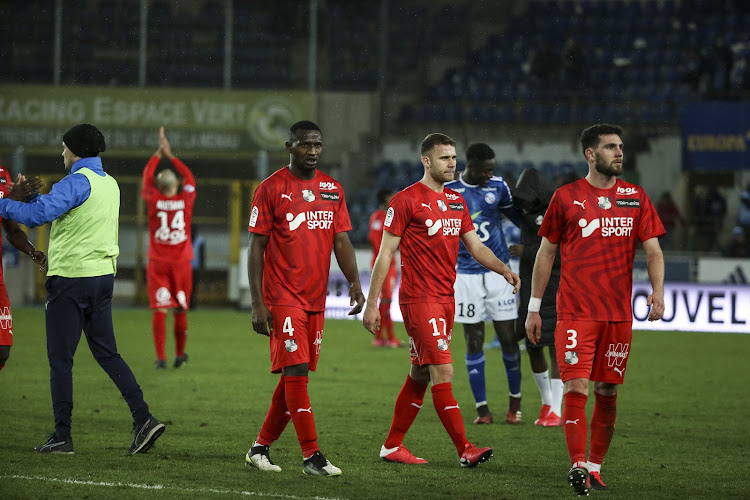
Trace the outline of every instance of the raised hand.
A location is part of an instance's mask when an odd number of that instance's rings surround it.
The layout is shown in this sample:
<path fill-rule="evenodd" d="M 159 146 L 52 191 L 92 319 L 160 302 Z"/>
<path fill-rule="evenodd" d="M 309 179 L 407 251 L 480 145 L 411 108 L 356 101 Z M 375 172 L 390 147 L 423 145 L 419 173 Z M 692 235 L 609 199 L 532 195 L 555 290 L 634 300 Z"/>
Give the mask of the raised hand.
<path fill-rule="evenodd" d="M 163 126 L 159 128 L 160 140 L 160 149 L 163 153 L 166 156 L 171 160 L 174 156 L 171 151 L 171 147 L 169 142 L 166 136 L 164 130 Z"/>

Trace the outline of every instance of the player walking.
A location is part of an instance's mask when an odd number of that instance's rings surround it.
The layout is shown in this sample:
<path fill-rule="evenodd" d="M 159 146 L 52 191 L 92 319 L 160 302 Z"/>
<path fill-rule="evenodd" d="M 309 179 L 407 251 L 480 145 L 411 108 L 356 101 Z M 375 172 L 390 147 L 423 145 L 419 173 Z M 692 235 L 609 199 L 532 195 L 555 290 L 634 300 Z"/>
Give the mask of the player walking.
<path fill-rule="evenodd" d="M 543 239 L 535 261 L 526 324 L 527 337 L 535 344 L 540 339 L 542 322 L 539 312 L 558 246 L 561 252 L 562 269 L 557 299 L 557 324 L 555 335 L 557 361 L 565 388 L 562 422 L 572 466 L 567 479 L 578 495 L 587 495 L 589 489 L 608 490 L 601 477 L 601 465 L 611 442 L 615 424 L 617 388 L 623 382 L 630 350 L 632 333 L 632 268 L 637 242 L 642 243 L 653 292 L 646 301 L 651 308 L 648 321 L 660 320 L 664 312 L 664 260 L 658 239 L 666 233 L 653 205 L 642 187 L 617 179 L 623 172 L 623 146 L 620 127 L 606 124 L 598 124 L 583 130 L 580 141 L 589 166 L 588 176 L 559 188 L 554 194 L 539 231 Z M 585 408 L 590 380 L 594 381 L 595 403 L 592 415 L 588 462 L 586 461 L 587 423 Z"/>
<path fill-rule="evenodd" d="M 465 245 L 461 244 L 458 256 L 455 289 L 456 314 L 455 321 L 462 324 L 466 343 L 466 365 L 478 415 L 474 424 L 490 424 L 493 420 L 488 405 L 486 393 L 484 344 L 485 332 L 484 318 L 488 316 L 492 319 L 496 336 L 500 340 L 509 389 L 509 405 L 505 421 L 510 424 L 521 424 L 521 384 L 520 351 L 514 329 L 518 311 L 513 288 L 497 274 L 489 271 L 472 257 Z M 502 215 L 506 216 L 516 226 L 520 224 L 520 215 L 515 207 L 509 186 L 501 177 L 494 176 L 495 164 L 495 153 L 488 144 L 478 143 L 471 145 L 466 151 L 467 167 L 457 180 L 449 183 L 445 187 L 460 193 L 465 200 L 479 239 L 506 265 L 510 265 L 510 257 L 503 229 Z"/>
<path fill-rule="evenodd" d="M 410 371 L 396 401 L 391 428 L 380 453 L 382 460 L 411 464 L 427 463 L 424 459 L 416 457 L 403 445 L 403 439 L 421 408 L 427 386 L 431 382 L 433 404 L 443 425 L 455 445 L 462 467 L 472 467 L 489 459 L 493 455 L 490 447 L 480 448 L 470 443 L 466 437 L 461 412 L 452 392 L 453 371 L 450 347 L 455 307 L 453 286 L 456 276 L 456 264 L 460 240 L 479 263 L 504 277 L 518 291 L 520 279 L 481 242 L 474 228 L 469 211 L 461 195 L 443 186 L 453 179 L 456 166 L 455 141 L 446 135 L 437 133 L 426 136 L 421 145 L 421 160 L 425 170 L 423 178 L 394 196 L 387 211 L 382 243 L 374 267 L 363 322 L 366 329 L 375 334 L 380 326 L 380 313 L 376 305 L 392 258 L 400 245 L 402 262 L 402 280 L 399 301 L 410 343 L 411 365 Z"/>
<path fill-rule="evenodd" d="M 381 327 L 375 334 L 372 344 L 376 346 L 383 346 L 395 348 L 403 346 L 401 342 L 395 337 L 393 321 L 390 315 L 391 302 L 398 275 L 395 258 L 391 262 L 381 293 L 378 306 L 381 317 Z M 372 252 L 371 267 L 373 266 L 380 248 L 387 208 L 394 192 L 389 189 L 381 189 L 377 194 L 378 207 L 370 216 L 368 227 L 368 239 L 371 245 Z M 386 332 L 388 339 L 383 339 L 383 328 Z"/>
<path fill-rule="evenodd" d="M 351 315 L 359 313 L 364 305 L 354 250 L 347 233 L 352 228 L 341 183 L 317 169 L 317 163 L 323 148 L 322 134 L 318 126 L 311 121 L 300 121 L 291 126 L 286 147 L 290 155 L 290 164 L 267 177 L 256 189 L 252 203 L 249 225 L 250 247 L 248 254 L 248 273 L 252 304 L 252 322 L 254 331 L 270 337 L 271 371 L 282 375 L 273 394 L 269 410 L 256 440 L 246 455 L 246 463 L 263 471 L 281 472 L 281 468 L 269 459 L 269 448 L 281 435 L 291 418 L 303 453 L 303 474 L 318 476 L 341 476 L 341 469 L 330 463 L 319 450 L 313 413 L 307 388 L 309 371 L 315 371 L 323 339 L 324 315 L 331 251 L 335 253 L 339 265 L 350 284 Z"/>
<path fill-rule="evenodd" d="M 147 206 L 150 234 L 147 270 L 147 282 L 150 306 L 153 311 L 152 324 L 153 338 L 157 356 L 156 369 L 166 368 L 166 319 L 168 308 L 173 310 L 175 349 L 174 367 L 179 367 L 189 359 L 185 351 L 188 327 L 187 314 L 193 283 L 192 263 L 193 255 L 191 236 L 191 225 L 196 193 L 194 176 L 188 167 L 172 153 L 170 146 L 162 126 L 159 131 L 160 139 L 159 148 L 149 160 L 143 172 L 143 183 L 142 196 Z M 164 169 L 154 178 L 155 170 L 163 156 L 167 157 L 183 180 L 181 190 L 179 180 L 172 169 Z"/>

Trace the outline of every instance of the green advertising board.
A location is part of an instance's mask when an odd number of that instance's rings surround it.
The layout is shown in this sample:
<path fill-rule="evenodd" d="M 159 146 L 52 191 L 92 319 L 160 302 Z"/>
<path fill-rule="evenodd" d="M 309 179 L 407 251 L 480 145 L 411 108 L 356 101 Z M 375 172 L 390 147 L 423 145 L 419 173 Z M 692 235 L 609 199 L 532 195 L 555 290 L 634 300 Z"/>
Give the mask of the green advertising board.
<path fill-rule="evenodd" d="M 28 85 L 0 85 L 0 150 L 10 151 L 22 145 L 27 152 L 42 154 L 59 153 L 63 133 L 74 124 L 91 123 L 100 128 L 106 137 L 108 154 L 124 156 L 142 156 L 152 153 L 158 146 L 158 127 L 164 126 L 173 149 L 187 156 L 199 157 L 252 158 L 262 149 L 272 154 L 283 151 L 289 125 L 299 120 L 314 119 L 315 103 L 313 94 L 305 91 L 256 91 L 144 88 L 84 87 L 63 87 Z"/>

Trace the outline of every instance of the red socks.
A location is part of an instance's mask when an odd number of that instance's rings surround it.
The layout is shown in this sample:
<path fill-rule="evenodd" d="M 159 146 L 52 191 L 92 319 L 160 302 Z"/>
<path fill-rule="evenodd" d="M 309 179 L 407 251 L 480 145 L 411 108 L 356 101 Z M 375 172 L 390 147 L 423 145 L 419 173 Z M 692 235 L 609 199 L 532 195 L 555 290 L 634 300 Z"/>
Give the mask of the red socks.
<path fill-rule="evenodd" d="M 407 378 L 396 400 L 393 419 L 389 433 L 384 444 L 385 448 L 393 448 L 402 444 L 404 436 L 409 429 L 416 417 L 422 405 L 427 385 L 418 384 L 407 374 Z"/>
<path fill-rule="evenodd" d="M 259 433 L 257 440 L 258 443 L 265 446 L 269 446 L 279 438 L 290 420 L 290 413 L 288 410 L 285 395 L 285 377 L 282 375 L 273 394 L 271 404 L 266 417 Z"/>
<path fill-rule="evenodd" d="M 173 312 L 174 322 L 175 350 L 176 356 L 183 357 L 184 355 L 184 350 L 186 342 L 188 325 L 186 311 L 177 312 L 175 309 Z"/>
<path fill-rule="evenodd" d="M 309 458 L 318 450 L 316 428 L 307 389 L 308 381 L 308 376 L 283 376 L 285 383 L 285 398 L 287 407 L 296 432 L 302 450 L 303 458 Z"/>
<path fill-rule="evenodd" d="M 378 307 L 381 317 L 381 328 L 379 333 L 378 338 L 383 338 L 382 331 L 385 330 L 389 341 L 395 340 L 394 328 L 392 319 L 390 315 L 390 309 L 391 305 L 390 301 L 386 302 L 381 302 Z"/>
<path fill-rule="evenodd" d="M 574 392 L 567 392 L 564 396 L 564 403 L 562 419 L 566 442 L 572 464 L 586 461 L 587 424 L 585 407 L 587 400 L 587 395 Z"/>
<path fill-rule="evenodd" d="M 595 392 L 595 403 L 591 421 L 591 435 L 589 457 L 589 461 L 595 464 L 601 464 L 608 450 L 614 431 L 616 415 L 616 403 L 617 395 L 609 396 L 602 395 Z"/>
<path fill-rule="evenodd" d="M 433 403 L 440 419 L 455 445 L 459 456 L 462 455 L 468 442 L 465 435 L 465 430 L 460 409 L 452 393 L 452 386 L 450 382 L 433 385 L 432 392 Z"/>
<path fill-rule="evenodd" d="M 165 346 L 166 328 L 166 319 L 167 313 L 163 311 L 153 310 L 152 324 L 153 338 L 158 360 L 166 360 Z"/>

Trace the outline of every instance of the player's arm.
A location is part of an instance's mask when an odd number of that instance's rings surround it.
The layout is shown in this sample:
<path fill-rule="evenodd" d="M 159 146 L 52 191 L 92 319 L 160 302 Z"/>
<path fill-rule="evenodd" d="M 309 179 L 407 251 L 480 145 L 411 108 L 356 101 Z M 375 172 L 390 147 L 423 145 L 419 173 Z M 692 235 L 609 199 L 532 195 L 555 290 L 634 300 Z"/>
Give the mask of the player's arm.
<path fill-rule="evenodd" d="M 17 249 L 30 257 L 35 263 L 39 265 L 42 272 L 46 273 L 47 267 L 47 258 L 44 252 L 37 250 L 28 238 L 27 234 L 21 229 L 17 222 L 5 218 L 2 222 L 2 226 L 5 231 L 7 240 Z"/>
<path fill-rule="evenodd" d="M 150 193 L 157 189 L 154 174 L 157 167 L 160 161 L 160 153 L 161 149 L 159 149 L 148 161 L 144 169 L 142 176 L 142 193 L 144 198 Z"/>
<path fill-rule="evenodd" d="M 651 307 L 648 317 L 649 322 L 661 319 L 664 313 L 665 308 L 664 299 L 664 288 L 665 266 L 663 254 L 657 237 L 642 241 L 642 246 L 646 256 L 647 270 L 652 287 L 652 291 L 647 300 L 647 305 Z"/>
<path fill-rule="evenodd" d="M 379 251 L 373 267 L 367 301 L 363 318 L 363 324 L 366 329 L 374 334 L 380 329 L 380 313 L 378 309 L 378 298 L 381 292 L 393 258 L 399 245 L 401 238 L 387 231 L 384 231 Z"/>
<path fill-rule="evenodd" d="M 247 261 L 248 277 L 250 289 L 252 308 L 252 322 L 253 328 L 256 333 L 268 336 L 272 328 L 271 314 L 264 302 L 262 291 L 262 280 L 264 269 L 264 253 L 269 240 L 269 236 L 253 233 L 251 231 Z"/>
<path fill-rule="evenodd" d="M 542 242 L 537 253 L 533 269 L 531 288 L 531 292 L 525 326 L 526 332 L 529 339 L 533 344 L 537 343 L 541 335 L 541 317 L 539 313 L 542 298 L 545 290 L 548 284 L 551 273 L 557 252 L 558 245 L 549 241 L 546 237 L 542 237 Z"/>
<path fill-rule="evenodd" d="M 340 232 L 335 234 L 333 249 L 335 256 L 340 267 L 350 285 L 349 293 L 350 297 L 350 304 L 354 308 L 347 314 L 356 315 L 361 311 L 365 302 L 365 298 L 362 292 L 356 260 L 355 252 L 350 240 L 347 232 Z"/>
<path fill-rule="evenodd" d="M 485 245 L 480 240 L 475 230 L 470 230 L 460 237 L 466 248 L 474 259 L 484 267 L 503 276 L 508 283 L 514 287 L 513 293 L 517 293 L 520 287 L 520 277 L 515 273 L 506 265 Z"/>

